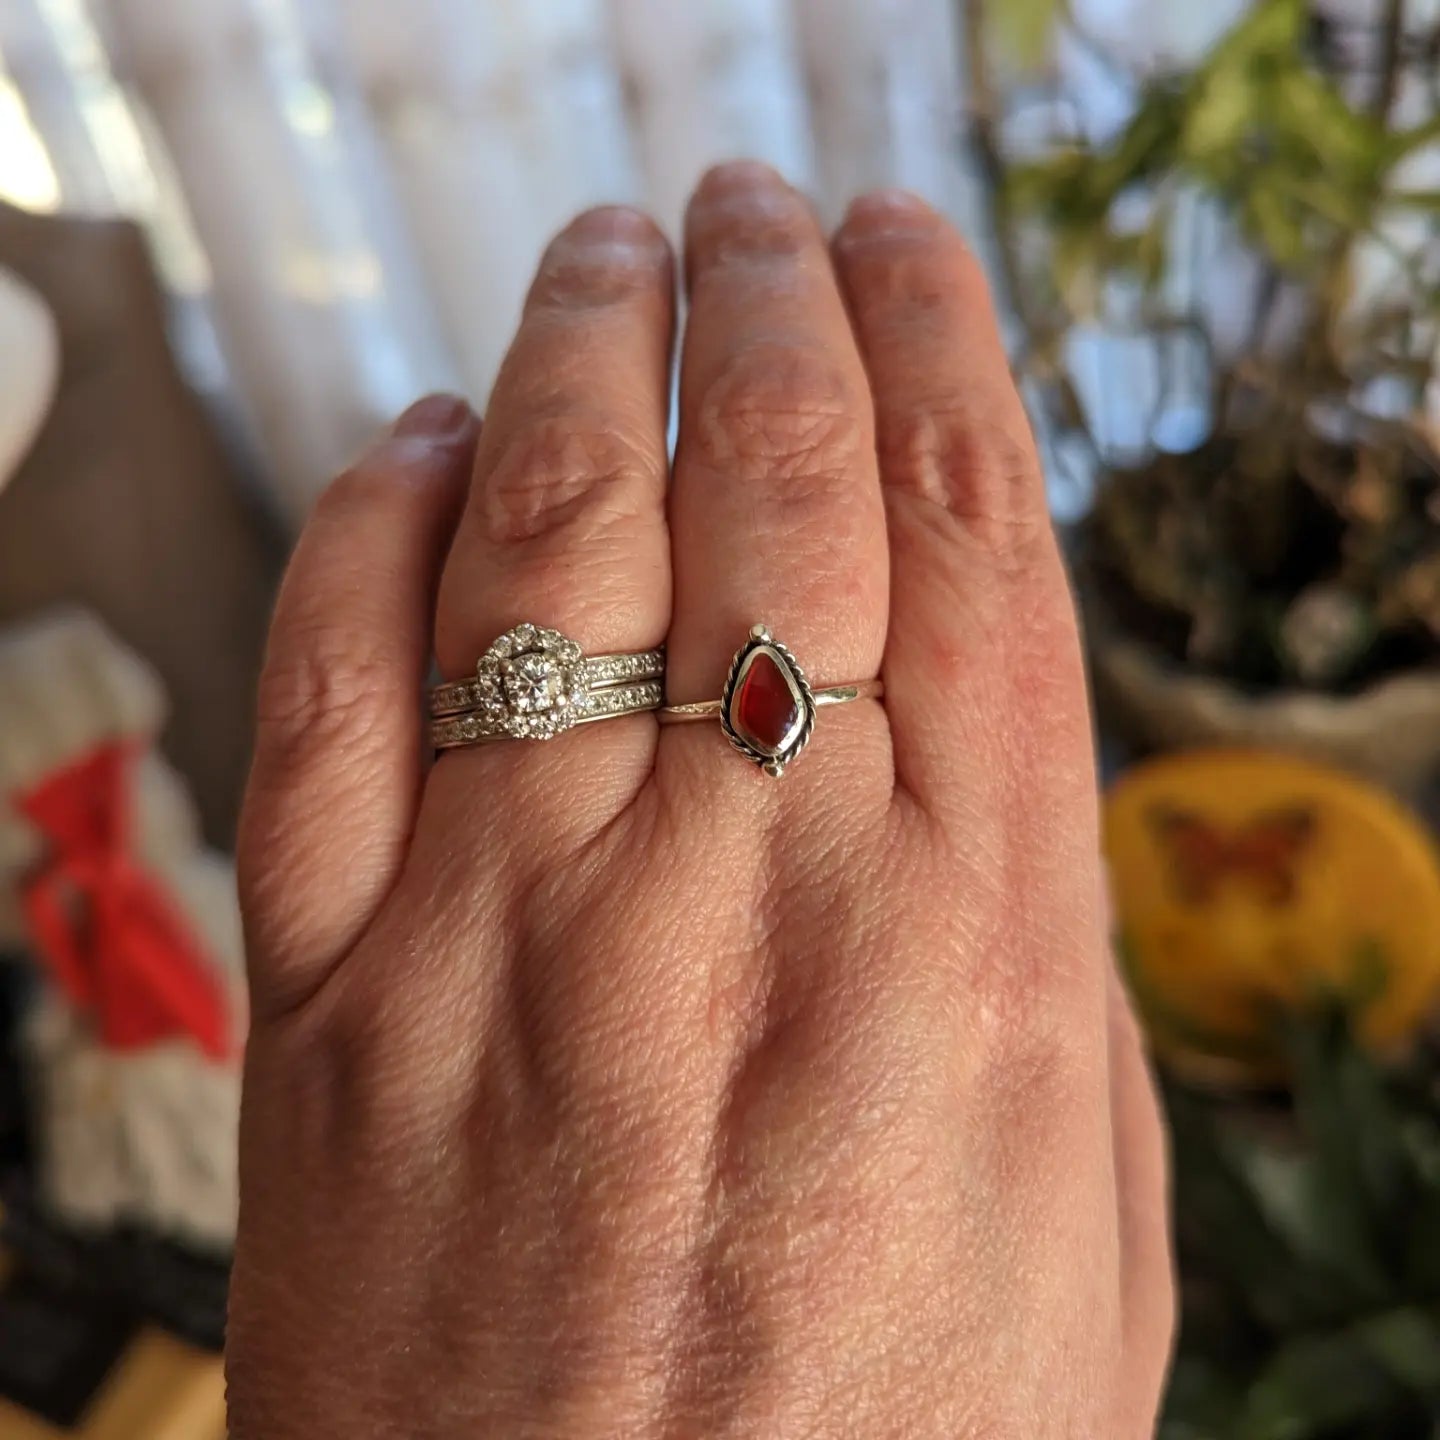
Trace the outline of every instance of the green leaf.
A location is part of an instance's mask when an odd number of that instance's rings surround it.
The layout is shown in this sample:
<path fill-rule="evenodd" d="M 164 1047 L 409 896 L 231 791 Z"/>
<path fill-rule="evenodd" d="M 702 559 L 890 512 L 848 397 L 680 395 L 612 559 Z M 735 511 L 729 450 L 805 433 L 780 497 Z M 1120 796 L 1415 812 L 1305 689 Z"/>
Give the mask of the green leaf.
<path fill-rule="evenodd" d="M 1335 86 L 1315 71 L 1296 67 L 1277 75 L 1267 97 L 1267 115 L 1292 144 L 1312 152 L 1332 175 L 1337 169 L 1372 177 L 1376 184 L 1389 165 L 1384 131 L 1363 113 L 1354 109 Z"/>
<path fill-rule="evenodd" d="M 1180 154 L 1191 160 L 1201 160 L 1236 149 L 1255 119 L 1254 87 L 1247 75 L 1233 67 L 1226 67 L 1204 78 L 1196 88 L 1182 124 L 1179 143 Z"/>
<path fill-rule="evenodd" d="M 1440 1129 L 1427 1104 L 1425 1111 L 1407 1117 L 1400 1126 L 1400 1142 L 1415 1177 L 1416 1194 L 1410 1213 L 1411 1218 L 1403 1237 L 1400 1265 L 1415 1295 L 1440 1301 Z"/>
<path fill-rule="evenodd" d="M 1181 1354 L 1175 1361 L 1167 1389 L 1163 1418 L 1157 1440 L 1208 1440 L 1212 1437 L 1232 1432 L 1244 1395 L 1234 1375 L 1217 1362 L 1206 1358 Z"/>
<path fill-rule="evenodd" d="M 1142 278 L 1149 287 L 1158 286 L 1165 277 L 1167 262 L 1167 245 L 1173 217 L 1169 207 L 1161 206 L 1156 211 L 1139 237 L 1137 249 L 1137 263 Z"/>
<path fill-rule="evenodd" d="M 1345 1207 L 1356 1230 L 1355 1248 L 1380 1263 L 1391 1217 L 1403 1209 L 1414 1190 L 1414 1175 L 1402 1141 L 1401 1116 L 1376 1064 L 1351 1040 L 1343 1014 L 1318 1024 L 1290 1026 L 1287 1035 L 1287 1051 L 1294 1069 L 1297 1118 L 1314 1154 L 1319 1180 L 1336 1208 Z"/>
<path fill-rule="evenodd" d="M 1425 1048 L 1415 1062 L 1400 1068 L 1377 1061 L 1356 1038 L 1349 1016 L 1365 1006 L 1383 979 L 1379 953 L 1372 946 L 1357 953 L 1353 982 L 1325 1008 L 1283 1019 L 1281 1035 L 1293 1078 L 1294 1124 L 1279 1106 L 1199 1098 L 1172 1086 L 1166 1090 L 1174 1144 L 1183 1321 L 1175 1372 L 1160 1436 L 1170 1440 L 1440 1440 L 1440 1176 L 1440 1054 Z"/>
<path fill-rule="evenodd" d="M 1260 57 L 1294 51 L 1302 42 L 1309 17 L 1307 0 L 1259 0 L 1212 50 L 1202 69 L 1210 73 L 1235 65 L 1250 64 Z"/>
<path fill-rule="evenodd" d="M 1036 69 L 1047 58 L 1056 21 L 1064 9 L 1063 0 L 998 0 L 985 6 L 984 25 L 988 44 L 1003 58 L 1022 70 Z M 984 0 L 969 0 L 977 5 Z"/>
<path fill-rule="evenodd" d="M 1095 251 L 1093 237 L 1085 234 L 1068 233 L 1060 237 L 1054 248 L 1052 260 L 1052 281 L 1055 291 L 1063 300 L 1070 314 L 1078 318 L 1093 316 L 1098 303 L 1098 292 L 1095 280 Z"/>
<path fill-rule="evenodd" d="M 1407 1399 L 1404 1388 L 1359 1345 L 1351 1332 L 1340 1331 L 1329 1334 L 1302 1337 L 1278 1349 L 1250 1390 L 1234 1434 L 1237 1440 L 1311 1440 L 1366 1421 L 1373 1426 L 1376 1416 L 1404 1409 Z M 1386 1432 L 1375 1428 L 1364 1433 L 1378 1435 Z"/>
<path fill-rule="evenodd" d="M 1404 130 L 1389 132 L 1386 141 L 1386 149 L 1388 158 L 1392 164 L 1426 146 L 1440 141 L 1440 113 L 1418 125 Z"/>
<path fill-rule="evenodd" d="M 1167 1093 L 1167 1109 L 1172 1131 L 1176 1193 L 1182 1197 L 1177 1215 L 1182 1245 L 1192 1262 L 1242 1300 L 1250 1313 L 1269 1330 L 1281 1333 L 1303 1325 L 1332 1324 L 1347 1312 L 1347 1300 L 1331 1277 L 1296 1254 L 1274 1222 L 1254 1176 L 1274 1157 L 1256 1138 L 1231 1125 L 1225 1125 L 1216 1110 L 1183 1091 L 1174 1088 Z"/>
<path fill-rule="evenodd" d="M 1413 1305 L 1393 1310 L 1366 1321 L 1359 1327 L 1356 1340 L 1392 1377 L 1420 1396 L 1440 1398 L 1440 1318 Z"/>
<path fill-rule="evenodd" d="M 1308 1155 L 1293 1155 L 1258 1147 L 1247 1163 L 1249 1179 L 1262 1203 L 1266 1220 L 1283 1242 L 1294 1263 L 1325 1284 L 1331 1303 L 1326 1306 L 1332 1316 L 1357 1308 L 1383 1303 L 1388 1293 L 1387 1271 L 1366 1221 L 1368 1216 L 1347 1190 L 1337 1191 Z"/>
<path fill-rule="evenodd" d="M 1254 184 L 1242 202 L 1240 217 L 1246 230 L 1282 269 L 1293 272 L 1304 270 L 1313 257 L 1307 246 L 1303 228 L 1279 187 L 1258 175 Z"/>
<path fill-rule="evenodd" d="M 1267 180 L 1283 198 L 1343 231 L 1362 232 L 1370 227 L 1374 206 L 1370 197 L 1336 183 L 1333 178 L 1325 175 L 1309 177 L 1287 172 L 1277 165 L 1266 171 Z"/>

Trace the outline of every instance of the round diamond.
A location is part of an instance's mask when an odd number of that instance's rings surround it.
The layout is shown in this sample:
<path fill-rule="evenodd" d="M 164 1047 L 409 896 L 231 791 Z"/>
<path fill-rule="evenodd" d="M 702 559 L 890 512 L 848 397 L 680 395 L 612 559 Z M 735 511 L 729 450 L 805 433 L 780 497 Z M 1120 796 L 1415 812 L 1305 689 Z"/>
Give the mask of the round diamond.
<path fill-rule="evenodd" d="M 589 678 L 581 648 L 559 632 L 525 623 L 498 638 L 477 665 L 476 692 L 479 708 L 492 728 L 517 738 L 548 739 L 570 728 L 585 711 L 589 697 Z"/>
<path fill-rule="evenodd" d="M 505 696 L 512 710 L 522 713 L 546 712 L 568 703 L 566 676 L 553 658 L 540 652 L 528 652 L 507 661 L 501 666 Z"/>
<path fill-rule="evenodd" d="M 489 715 L 504 711 L 506 707 L 505 695 L 500 677 L 486 673 L 477 680 L 474 689 L 476 707 Z"/>

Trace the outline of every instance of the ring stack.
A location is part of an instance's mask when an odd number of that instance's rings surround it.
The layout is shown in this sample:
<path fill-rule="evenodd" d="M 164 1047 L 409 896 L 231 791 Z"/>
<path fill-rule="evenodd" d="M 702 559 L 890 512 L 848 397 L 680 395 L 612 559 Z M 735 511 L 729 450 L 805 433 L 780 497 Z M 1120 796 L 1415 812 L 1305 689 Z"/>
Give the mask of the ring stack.
<path fill-rule="evenodd" d="M 579 645 L 556 630 L 522 622 L 496 639 L 477 663 L 475 678 L 438 685 L 429 692 L 430 742 L 437 751 L 507 739 L 543 740 L 553 738 L 574 726 L 659 709 L 663 702 L 664 650 L 658 649 L 644 652 L 587 657 Z"/>

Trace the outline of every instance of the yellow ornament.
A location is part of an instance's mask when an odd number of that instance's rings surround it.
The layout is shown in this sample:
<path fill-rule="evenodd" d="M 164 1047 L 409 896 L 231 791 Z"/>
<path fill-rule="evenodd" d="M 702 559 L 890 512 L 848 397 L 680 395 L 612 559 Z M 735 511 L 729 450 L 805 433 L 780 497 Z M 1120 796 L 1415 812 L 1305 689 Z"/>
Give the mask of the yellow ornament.
<path fill-rule="evenodd" d="M 1121 953 L 1158 1056 L 1178 1068 L 1214 1079 L 1273 1079 L 1277 1070 L 1268 1037 L 1273 1013 L 1337 994 L 1354 1002 L 1360 1034 L 1378 1048 L 1398 1045 L 1417 1031 L 1440 992 L 1440 854 L 1422 825 L 1389 796 L 1343 773 L 1292 757 L 1258 751 L 1188 751 L 1131 769 L 1112 789 L 1105 804 L 1104 835 Z"/>

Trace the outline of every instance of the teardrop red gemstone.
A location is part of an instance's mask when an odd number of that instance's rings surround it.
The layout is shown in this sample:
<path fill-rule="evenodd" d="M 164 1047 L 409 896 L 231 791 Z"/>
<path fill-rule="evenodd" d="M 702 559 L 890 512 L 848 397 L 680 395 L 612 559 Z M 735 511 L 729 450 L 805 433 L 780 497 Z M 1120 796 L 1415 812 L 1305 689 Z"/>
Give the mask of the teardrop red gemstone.
<path fill-rule="evenodd" d="M 800 718 L 800 700 L 788 677 L 775 657 L 767 650 L 758 650 L 753 655 L 732 699 L 730 717 L 731 725 L 745 740 L 766 753 L 778 754 Z"/>

